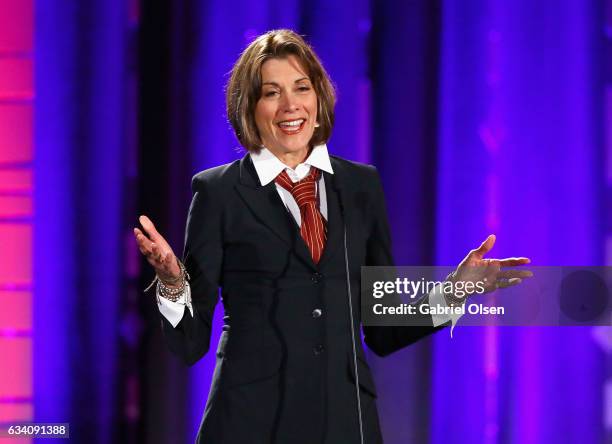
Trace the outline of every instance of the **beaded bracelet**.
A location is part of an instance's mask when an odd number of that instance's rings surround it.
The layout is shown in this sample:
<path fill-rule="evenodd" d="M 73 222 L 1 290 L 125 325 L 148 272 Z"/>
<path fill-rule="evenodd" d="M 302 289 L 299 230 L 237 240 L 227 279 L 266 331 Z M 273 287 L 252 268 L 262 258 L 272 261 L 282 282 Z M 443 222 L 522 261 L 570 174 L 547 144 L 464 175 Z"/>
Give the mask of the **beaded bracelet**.
<path fill-rule="evenodd" d="M 177 287 L 170 287 L 162 280 L 158 278 L 158 287 L 160 295 L 165 298 L 173 302 L 178 301 L 183 294 L 185 290 L 187 279 L 189 279 L 189 276 L 182 262 L 177 259 L 178 264 L 180 269 L 180 278 L 179 276 L 180 285 Z"/>
<path fill-rule="evenodd" d="M 169 287 L 164 284 L 162 280 L 158 280 L 158 287 L 160 295 L 165 298 L 173 302 L 178 301 L 182 295 L 185 289 L 186 284 L 186 280 L 182 278 L 180 285 L 177 287 Z"/>
<path fill-rule="evenodd" d="M 177 302 L 183 294 L 185 290 L 187 282 L 190 278 L 190 277 L 183 263 L 177 259 L 180 270 L 180 276 L 172 282 L 181 282 L 178 287 L 171 286 L 173 287 L 168 286 L 157 274 L 149 286 L 145 289 L 145 293 L 157 283 L 157 288 L 160 295 L 165 298 L 173 302 Z"/>

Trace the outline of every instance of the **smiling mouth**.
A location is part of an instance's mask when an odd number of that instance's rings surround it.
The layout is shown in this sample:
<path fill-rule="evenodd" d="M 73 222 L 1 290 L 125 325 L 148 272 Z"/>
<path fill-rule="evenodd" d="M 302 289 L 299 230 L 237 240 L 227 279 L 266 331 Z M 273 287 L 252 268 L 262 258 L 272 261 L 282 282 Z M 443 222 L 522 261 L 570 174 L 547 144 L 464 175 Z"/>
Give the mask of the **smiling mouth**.
<path fill-rule="evenodd" d="M 306 119 L 297 119 L 295 120 L 290 120 L 281 122 L 277 124 L 280 129 L 284 133 L 288 135 L 294 135 L 300 133 L 304 126 Z"/>

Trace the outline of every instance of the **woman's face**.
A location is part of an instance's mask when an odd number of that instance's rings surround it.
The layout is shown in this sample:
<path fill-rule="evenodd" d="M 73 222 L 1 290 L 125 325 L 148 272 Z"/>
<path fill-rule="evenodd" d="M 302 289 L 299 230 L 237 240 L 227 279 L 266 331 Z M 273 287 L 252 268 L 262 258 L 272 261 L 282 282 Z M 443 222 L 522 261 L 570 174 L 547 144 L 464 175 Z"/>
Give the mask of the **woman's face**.
<path fill-rule="evenodd" d="M 268 59 L 261 67 L 262 87 L 261 97 L 257 103 L 255 111 L 255 122 L 264 146 L 275 154 L 298 153 L 303 150 L 307 151 L 314 132 L 317 118 L 317 97 L 309 78 L 295 56 L 291 55 L 286 58 L 280 59 Z"/>

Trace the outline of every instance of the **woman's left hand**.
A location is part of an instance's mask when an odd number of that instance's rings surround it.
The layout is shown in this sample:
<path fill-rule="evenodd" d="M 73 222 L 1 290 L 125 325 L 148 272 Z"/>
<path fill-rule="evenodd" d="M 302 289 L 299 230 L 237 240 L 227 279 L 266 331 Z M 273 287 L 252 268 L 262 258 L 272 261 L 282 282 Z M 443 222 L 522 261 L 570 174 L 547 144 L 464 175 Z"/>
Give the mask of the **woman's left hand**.
<path fill-rule="evenodd" d="M 453 274 L 450 280 L 454 282 L 460 281 L 469 282 L 473 282 L 484 281 L 485 292 L 493 291 L 499 288 L 504 288 L 516 285 L 521 283 L 523 278 L 533 277 L 533 273 L 528 270 L 501 270 L 502 267 L 511 267 L 523 265 L 530 263 L 530 259 L 526 257 L 516 257 L 501 259 L 485 259 L 484 256 L 492 249 L 496 239 L 496 235 L 489 235 L 487 238 L 477 249 L 471 250 L 459 265 Z"/>

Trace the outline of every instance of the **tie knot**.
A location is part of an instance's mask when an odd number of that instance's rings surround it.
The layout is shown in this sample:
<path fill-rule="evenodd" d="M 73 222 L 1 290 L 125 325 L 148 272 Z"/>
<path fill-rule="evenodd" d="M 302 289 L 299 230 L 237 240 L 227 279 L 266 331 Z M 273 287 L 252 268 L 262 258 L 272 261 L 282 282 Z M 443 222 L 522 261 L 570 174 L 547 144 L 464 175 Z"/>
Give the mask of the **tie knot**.
<path fill-rule="evenodd" d="M 301 180 L 297 182 L 292 182 L 285 169 L 276 177 L 276 183 L 284 188 L 291 193 L 297 204 L 301 208 L 309 203 L 316 203 L 316 182 L 320 175 L 320 171 L 316 168 L 311 166 L 309 174 Z"/>

